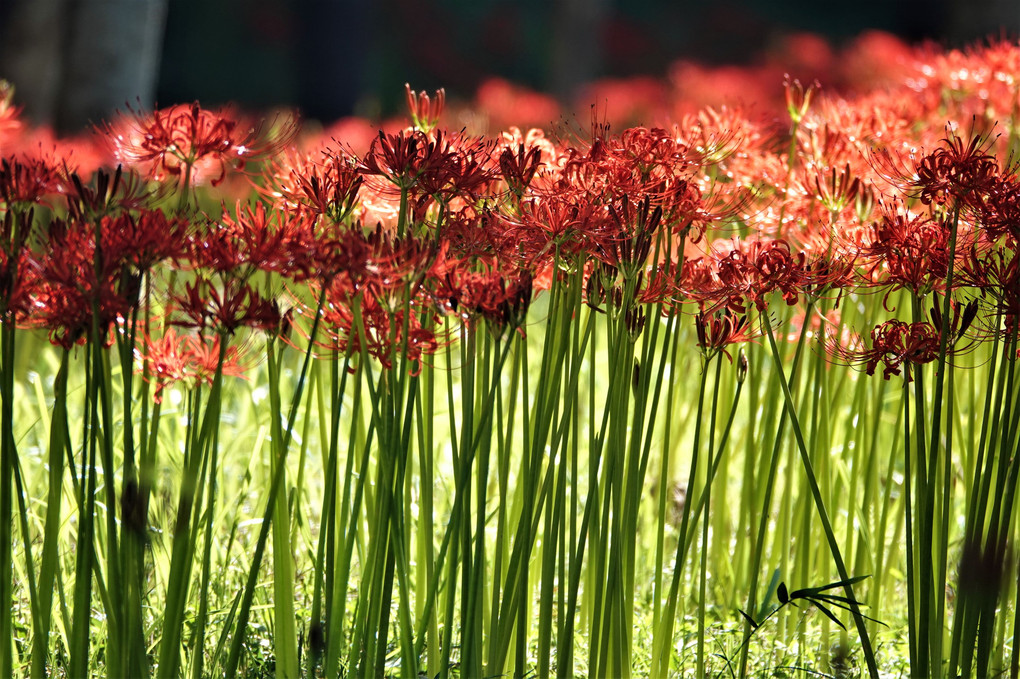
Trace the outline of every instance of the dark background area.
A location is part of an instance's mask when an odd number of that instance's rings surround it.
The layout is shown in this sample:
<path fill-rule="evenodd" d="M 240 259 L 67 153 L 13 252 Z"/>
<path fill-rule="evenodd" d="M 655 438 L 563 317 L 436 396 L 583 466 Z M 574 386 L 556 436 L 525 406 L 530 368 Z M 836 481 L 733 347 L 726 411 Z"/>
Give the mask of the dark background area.
<path fill-rule="evenodd" d="M 743 64 L 763 53 L 786 34 L 812 31 L 838 44 L 872 28 L 887 31 L 913 43 L 932 40 L 943 46 L 959 46 L 985 37 L 1013 37 L 1020 29 L 1020 4 L 1013 0 L 862 0 L 853 3 L 810 0 L 720 0 L 716 2 L 649 0 L 379 0 L 374 2 L 337 0 L 0 0 L 0 75 L 14 82 L 18 100 L 29 117 L 67 132 L 104 118 L 127 103 L 141 107 L 199 100 L 208 107 L 232 101 L 249 110 L 296 105 L 307 117 L 330 121 L 347 115 L 386 116 L 402 110 L 404 82 L 421 91 L 445 87 L 450 97 L 470 99 L 484 77 L 498 76 L 568 101 L 584 83 L 602 77 L 664 74 L 671 62 L 681 57 L 711 64 Z"/>

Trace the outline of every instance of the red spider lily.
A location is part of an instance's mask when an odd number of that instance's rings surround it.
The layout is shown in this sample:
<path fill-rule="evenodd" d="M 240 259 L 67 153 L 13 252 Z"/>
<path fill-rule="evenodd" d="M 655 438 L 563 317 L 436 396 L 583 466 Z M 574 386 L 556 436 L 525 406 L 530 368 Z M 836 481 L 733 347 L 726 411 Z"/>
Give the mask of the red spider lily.
<path fill-rule="evenodd" d="M 963 258 L 958 271 L 961 284 L 976 288 L 980 291 L 982 298 L 991 297 L 993 307 L 992 312 L 977 316 L 975 320 L 983 326 L 983 331 L 989 335 L 1000 332 L 999 321 L 1000 313 L 1007 330 L 1012 331 L 1020 320 L 1020 256 L 1015 248 L 986 248 L 972 247 Z"/>
<path fill-rule="evenodd" d="M 692 257 L 684 259 L 677 287 L 679 297 L 706 301 L 711 300 L 721 287 L 717 272 L 716 261 L 712 256 L 705 257 Z M 742 311 L 738 307 L 737 311 Z"/>
<path fill-rule="evenodd" d="M 112 174 L 103 169 L 97 169 L 91 183 L 82 182 L 79 173 L 63 168 L 64 179 L 62 189 L 66 198 L 68 211 L 75 219 L 92 220 L 105 216 L 119 214 L 125 211 L 136 211 L 145 209 L 155 203 L 166 190 L 163 186 L 154 191 L 141 181 L 141 177 L 132 171 L 124 171 L 120 165 Z"/>
<path fill-rule="evenodd" d="M 409 84 L 405 83 L 406 98 L 409 111 L 414 127 L 427 133 L 436 127 L 445 107 L 445 90 L 441 88 L 435 92 L 433 100 L 424 91 L 419 94 L 410 88 Z"/>
<path fill-rule="evenodd" d="M 190 227 L 187 221 L 180 218 L 168 217 L 162 210 L 144 210 L 136 214 L 123 213 L 115 217 L 103 217 L 100 227 L 101 241 L 104 260 L 108 266 L 126 267 L 136 272 L 143 273 L 161 261 L 182 259 L 185 255 L 188 234 Z"/>
<path fill-rule="evenodd" d="M 348 226 L 317 215 L 307 210 L 284 210 L 259 203 L 253 206 L 238 203 L 233 215 L 225 210 L 223 216 L 191 239 L 190 250 L 192 261 L 196 266 L 245 279 L 256 271 L 271 271 L 295 281 L 303 281 L 311 278 L 326 280 L 344 272 L 353 282 L 366 278 L 371 249 L 359 222 Z"/>
<path fill-rule="evenodd" d="M 94 225 L 79 221 L 55 220 L 50 226 L 45 250 L 39 257 L 40 281 L 35 310 L 29 322 L 49 331 L 51 342 L 69 349 L 76 344 L 84 342 L 92 330 L 94 314 L 99 333 L 99 340 L 105 343 L 112 342 L 108 332 L 116 322 L 129 317 L 133 302 L 137 302 L 137 277 L 128 276 L 121 290 L 123 267 L 117 262 L 97 257 Z"/>
<path fill-rule="evenodd" d="M 921 158 L 916 167 L 918 196 L 922 203 L 942 205 L 948 201 L 972 204 L 980 200 L 980 196 L 995 182 L 999 175 L 999 168 L 996 159 L 988 153 L 989 142 L 977 135 L 967 144 L 959 137 L 950 134 L 943 142 L 944 146 Z"/>
<path fill-rule="evenodd" d="M 225 177 L 228 168 L 243 170 L 246 163 L 264 159 L 290 143 L 297 132 L 297 118 L 288 116 L 274 122 L 265 129 L 262 122 L 255 122 L 239 115 L 230 109 L 212 110 L 204 109 L 196 102 L 190 105 L 179 105 L 144 113 L 131 110 L 119 120 L 102 128 L 116 158 L 125 163 L 146 168 L 150 176 L 160 180 L 164 175 L 181 176 L 182 172 L 205 168 L 213 185 L 218 185 Z"/>
<path fill-rule="evenodd" d="M 200 276 L 193 282 L 185 284 L 184 292 L 174 297 L 180 315 L 172 321 L 174 325 L 202 330 L 210 329 L 219 334 L 231 335 L 243 327 L 270 332 L 280 331 L 283 315 L 277 302 L 264 297 L 250 285 L 236 277 L 225 276 L 221 285 L 217 285 L 207 277 Z"/>
<path fill-rule="evenodd" d="M 725 306 L 736 312 L 743 312 L 745 300 L 753 302 L 758 311 L 765 311 L 767 307 L 767 296 L 778 290 L 788 305 L 795 304 L 803 288 L 808 281 L 805 266 L 806 257 L 803 252 L 793 253 L 785 240 L 777 239 L 768 241 L 755 240 L 749 243 L 736 243 L 729 253 L 717 259 L 716 275 L 719 283 L 718 288 L 709 292 L 709 297 L 716 299 L 717 304 Z"/>
<path fill-rule="evenodd" d="M 702 161 L 701 154 L 682 143 L 665 130 L 638 127 L 625 130 L 618 138 L 596 130 L 593 141 L 583 153 L 577 149 L 565 164 L 561 181 L 555 190 L 580 194 L 590 200 L 612 201 L 627 195 L 635 199 L 650 195 L 657 203 L 676 193 L 678 184 L 685 185 Z"/>
<path fill-rule="evenodd" d="M 233 214 L 224 209 L 221 217 L 195 233 L 190 242 L 190 257 L 196 266 L 245 279 L 256 271 L 271 271 L 296 278 L 306 277 L 312 268 L 311 257 L 314 249 L 313 234 L 314 216 L 304 211 L 288 211 L 268 208 L 262 203 L 251 205 L 238 202 Z"/>
<path fill-rule="evenodd" d="M 965 305 L 955 300 L 950 300 L 952 315 L 946 328 L 948 335 L 948 346 L 952 348 L 955 353 L 960 353 L 961 347 L 957 346 L 958 342 L 969 329 L 976 316 L 978 309 L 978 300 L 975 299 Z M 943 325 L 943 313 L 939 304 L 934 304 L 930 311 L 930 316 L 933 326 L 941 332 Z"/>
<path fill-rule="evenodd" d="M 533 277 L 527 270 L 510 273 L 494 270 L 469 271 L 463 262 L 447 262 L 441 267 L 433 267 L 434 288 L 430 293 L 443 312 L 457 314 L 470 323 L 477 319 L 484 319 L 498 332 L 506 327 L 519 328 L 523 322 L 532 300 L 533 286 Z"/>
<path fill-rule="evenodd" d="M 592 201 L 578 200 L 569 195 L 555 195 L 544 198 L 526 200 L 521 204 L 519 214 L 512 218 L 507 216 L 486 221 L 485 226 L 495 228 L 492 237 L 502 261 L 518 263 L 518 268 L 535 270 L 555 256 L 570 257 L 583 252 L 592 252 L 598 249 L 595 244 L 601 240 L 611 239 L 617 233 L 611 218 L 605 209 Z"/>
<path fill-rule="evenodd" d="M 395 311 L 384 306 L 374 296 L 360 296 L 354 299 L 345 285 L 334 282 L 327 291 L 322 317 L 322 328 L 336 350 L 360 353 L 363 349 L 367 355 L 377 360 L 384 369 L 392 369 L 394 361 L 401 354 L 414 364 L 419 365 L 424 355 L 434 353 L 439 346 L 435 330 L 422 324 L 421 316 L 408 303 L 401 309 Z M 357 328 L 357 320 L 360 315 L 361 333 Z"/>
<path fill-rule="evenodd" d="M 58 219 L 50 224 L 43 251 L 38 254 L 38 288 L 30 324 L 49 329 L 51 341 L 67 348 L 86 339 L 92 327 L 93 313 L 98 314 L 97 323 L 102 341 L 109 341 L 108 332 L 114 324 L 129 318 L 139 303 L 143 275 L 161 261 L 182 258 L 185 250 L 187 224 L 183 220 L 169 218 L 160 210 L 148 210 L 135 214 L 124 212 L 116 216 L 103 216 L 96 223 L 78 219 Z"/>
<path fill-rule="evenodd" d="M 882 218 L 871 227 L 871 243 L 861 248 L 861 253 L 868 278 L 875 284 L 904 287 L 920 297 L 939 287 L 945 280 L 949 265 L 949 230 L 943 221 L 929 216 L 913 215 L 894 205 L 881 207 Z"/>
<path fill-rule="evenodd" d="M 431 353 L 439 345 L 435 332 L 423 319 L 436 317 L 435 312 L 425 312 L 434 303 L 427 297 L 426 276 L 441 256 L 439 247 L 435 242 L 416 239 L 412 236 L 396 237 L 380 227 L 368 233 L 353 230 L 345 237 L 357 250 L 349 268 L 338 270 L 334 277 L 317 279 L 312 286 L 318 298 L 322 285 L 326 286 L 324 306 L 322 310 L 322 328 L 329 338 L 332 349 L 361 351 L 363 346 L 356 329 L 356 308 L 362 315 L 365 351 L 387 368 L 392 367 L 395 356 L 402 354 L 413 362 L 418 362 L 423 354 Z"/>
<path fill-rule="evenodd" d="M 615 205 L 609 207 L 609 213 L 612 220 L 616 225 L 616 235 L 596 242 L 595 256 L 614 267 L 623 269 L 632 274 L 643 268 L 647 262 L 655 239 L 660 229 L 662 221 L 662 207 L 651 208 L 651 199 L 647 196 L 633 208 L 628 197 L 624 196 L 618 209 Z"/>
<path fill-rule="evenodd" d="M 910 168 L 904 168 L 888 149 L 881 149 L 872 154 L 872 162 L 880 176 L 909 197 L 916 198 L 925 205 L 969 207 L 980 208 L 981 196 L 994 185 L 1000 175 L 1000 168 L 996 159 L 989 151 L 992 142 L 979 134 L 966 141 L 949 130 L 937 148 L 915 159 L 913 148 L 907 158 Z"/>
<path fill-rule="evenodd" d="M 784 87 L 786 108 L 792 122 L 797 125 L 802 121 L 810 106 L 813 95 L 818 91 L 820 85 L 816 80 L 805 87 L 798 79 L 793 79 L 787 74 L 784 79 Z"/>
<path fill-rule="evenodd" d="M 853 340 L 853 346 L 843 346 L 833 342 L 828 343 L 829 349 L 840 359 L 850 363 L 864 363 L 867 375 L 873 375 L 880 362 L 885 364 L 883 376 L 887 380 L 893 375 L 899 375 L 903 363 L 914 366 L 921 365 L 935 361 L 939 354 L 939 329 L 927 322 L 909 323 L 897 320 L 891 320 L 876 326 L 871 332 L 871 349 L 863 348 L 863 341 L 858 337 Z M 913 380 L 908 369 L 906 377 L 908 381 Z"/>
<path fill-rule="evenodd" d="M 7 210 L 17 205 L 29 205 L 41 203 L 45 198 L 58 192 L 62 185 L 60 171 L 56 165 L 44 159 L 24 157 L 20 158 L 0 158 L 0 201 Z"/>
<path fill-rule="evenodd" d="M 357 160 L 346 152 L 321 151 L 322 160 L 318 161 L 306 156 L 299 156 L 295 153 L 286 154 L 264 173 L 265 185 L 258 189 L 271 200 L 286 210 L 307 209 L 316 214 L 325 215 L 335 222 L 343 222 L 353 213 L 358 201 L 358 194 L 363 182 L 363 176 L 357 171 Z"/>
<path fill-rule="evenodd" d="M 320 290 L 322 285 L 329 285 L 331 298 L 335 301 L 344 298 L 349 302 L 358 295 L 375 298 L 381 307 L 394 311 L 402 310 L 418 293 L 424 279 L 439 255 L 440 247 L 435 241 L 418 239 L 411 236 L 396 237 L 382 228 L 377 228 L 366 233 L 362 231 L 360 227 L 327 236 L 320 240 L 315 259 L 320 269 L 311 287 Z"/>
<path fill-rule="evenodd" d="M 210 340 L 194 335 L 179 336 L 172 328 L 168 328 L 162 338 L 155 340 L 146 337 L 144 353 L 138 351 L 138 357 L 148 370 L 139 367 L 137 372 L 147 374 L 155 386 L 153 397 L 156 404 L 163 402 L 163 389 L 177 383 L 184 383 L 190 388 L 199 384 L 212 384 L 220 358 L 221 335 L 214 334 Z M 222 375 L 244 377 L 245 369 L 240 360 L 240 353 L 237 345 L 230 345 L 226 350 L 221 370 Z"/>
<path fill-rule="evenodd" d="M 495 254 L 496 250 L 493 234 L 500 232 L 501 227 L 492 225 L 501 221 L 499 213 L 487 207 L 480 212 L 471 207 L 466 207 L 449 215 L 442 226 L 439 236 L 451 257 L 469 260 L 480 258 L 488 258 Z"/>
<path fill-rule="evenodd" d="M 410 236 L 396 237 L 378 228 L 368 234 L 366 239 L 371 251 L 369 263 L 362 273 L 368 274 L 359 284 L 369 296 L 373 297 L 380 307 L 394 314 L 402 312 L 417 296 L 425 277 L 440 253 L 440 246 L 433 241 L 420 239 Z"/>
<path fill-rule="evenodd" d="M 434 177 L 444 172 L 448 172 L 456 155 L 440 131 L 434 138 L 418 130 L 406 130 L 395 134 L 386 134 L 381 130 L 367 153 L 362 159 L 358 169 L 365 175 L 382 177 L 401 190 L 413 188 L 423 174 L 428 173 Z"/>
<path fill-rule="evenodd" d="M 522 142 L 515 151 L 508 146 L 503 149 L 499 157 L 499 164 L 503 179 L 507 184 L 511 192 L 519 198 L 523 195 L 530 185 L 541 163 L 541 148 L 534 146 L 527 150 Z"/>
<path fill-rule="evenodd" d="M 468 138 L 461 135 L 450 139 L 451 154 L 447 163 L 434 165 L 425 169 L 418 178 L 416 191 L 421 197 L 428 196 L 445 206 L 457 197 L 467 201 L 474 201 L 497 179 L 497 172 L 493 157 L 494 143 L 482 138 Z"/>
<path fill-rule="evenodd" d="M 1010 173 L 993 181 L 983 192 L 981 205 L 976 212 L 977 226 L 992 243 L 1002 237 L 1009 237 L 1014 249 L 1020 244 L 1020 184 L 1014 174 Z"/>
<path fill-rule="evenodd" d="M 524 134 L 518 127 L 511 127 L 501 134 L 499 141 L 500 148 L 504 150 L 508 149 L 514 154 L 522 146 L 527 153 L 534 149 L 538 149 L 540 159 L 530 185 L 538 180 L 543 180 L 547 183 L 558 178 L 562 163 L 566 160 L 563 150 L 546 137 L 544 131 L 536 128 L 530 129 Z"/>
<path fill-rule="evenodd" d="M 861 181 L 853 172 L 848 162 L 838 174 L 835 167 L 815 172 L 806 180 L 804 188 L 813 196 L 819 200 L 826 210 L 834 213 L 838 213 L 855 202 L 859 194 L 866 190 Z"/>
<path fill-rule="evenodd" d="M 29 314 L 33 305 L 33 294 L 38 278 L 36 263 L 25 246 L 29 238 L 34 216 L 31 210 L 24 212 L 16 212 L 8 210 L 4 214 L 0 223 L 2 230 L 2 242 L 0 242 L 0 324 L 14 324 L 22 322 Z"/>

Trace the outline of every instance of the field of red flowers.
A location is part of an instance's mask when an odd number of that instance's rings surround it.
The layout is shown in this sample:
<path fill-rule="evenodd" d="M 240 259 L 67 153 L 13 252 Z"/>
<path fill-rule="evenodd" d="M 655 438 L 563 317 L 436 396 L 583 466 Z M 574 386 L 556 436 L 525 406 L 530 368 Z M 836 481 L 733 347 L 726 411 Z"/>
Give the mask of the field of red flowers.
<path fill-rule="evenodd" d="M 76 139 L 58 139 L 21 119 L 15 91 L 0 89 L 0 396 L 2 400 L 0 479 L 0 676 L 642 676 L 851 675 L 990 676 L 1019 670 L 1016 482 L 1020 476 L 1020 385 L 1016 378 L 1020 308 L 1020 45 L 1000 40 L 960 51 L 910 47 L 874 33 L 838 52 L 809 35 L 790 41 L 788 55 L 752 69 L 677 63 L 667 78 L 595 82 L 571 112 L 546 96 L 492 79 L 470 103 L 407 90 L 409 118 L 380 124 L 354 119 L 304 127 L 290 111 L 262 117 L 192 104 L 125 112 Z"/>

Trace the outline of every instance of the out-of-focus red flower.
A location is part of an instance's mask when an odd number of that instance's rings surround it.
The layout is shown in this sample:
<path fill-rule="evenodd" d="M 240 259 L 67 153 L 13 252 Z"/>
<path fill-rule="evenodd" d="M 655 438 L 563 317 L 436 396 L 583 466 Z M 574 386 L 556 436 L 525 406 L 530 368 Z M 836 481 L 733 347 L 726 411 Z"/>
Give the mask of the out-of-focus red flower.
<path fill-rule="evenodd" d="M 917 74 L 918 66 L 914 51 L 898 37 L 882 31 L 870 30 L 862 33 L 842 50 L 836 62 L 840 72 L 840 84 L 843 89 L 853 93 L 859 93 L 898 85 L 909 77 Z"/>
<path fill-rule="evenodd" d="M 475 108 L 488 119 L 489 130 L 502 130 L 514 126 L 525 128 L 533 126 L 547 126 L 560 118 L 561 110 L 553 97 L 526 89 L 499 78 L 491 78 L 482 82 L 477 91 L 475 98 Z"/>
<path fill-rule="evenodd" d="M 281 154 L 280 158 L 264 172 L 265 184 L 259 187 L 260 192 L 282 208 L 289 210 L 308 209 L 316 214 L 325 215 L 335 222 L 345 221 L 355 210 L 363 178 L 357 169 L 357 159 L 347 152 L 326 149 L 311 155 L 300 155 L 295 152 Z"/>
<path fill-rule="evenodd" d="M 189 388 L 199 384 L 212 384 L 220 358 L 221 335 L 215 334 L 209 340 L 195 335 L 178 335 L 172 328 L 168 328 L 160 339 L 145 338 L 144 352 L 138 352 L 138 357 L 147 370 L 150 382 L 155 384 L 153 398 L 156 403 L 162 403 L 164 389 L 176 383 L 185 383 Z M 220 371 L 225 376 L 243 377 L 246 371 L 240 360 L 240 351 L 236 345 L 229 345 L 226 350 Z M 144 374 L 141 365 L 137 372 Z"/>
<path fill-rule="evenodd" d="M 241 116 L 230 109 L 208 110 L 195 103 L 188 105 L 178 105 L 146 113 L 131 111 L 114 122 L 101 128 L 117 160 L 129 165 L 137 166 L 154 178 L 161 179 L 167 175 L 178 177 L 185 171 L 193 174 L 187 179 L 193 184 L 208 180 L 215 186 L 225 178 L 228 168 L 242 171 L 247 163 L 267 158 L 291 142 L 298 130 L 296 117 L 289 115 L 282 116 L 268 124 Z"/>
<path fill-rule="evenodd" d="M 808 79 L 826 78 L 832 76 L 836 60 L 836 55 L 832 47 L 824 37 L 810 32 L 798 32 L 782 36 L 765 55 L 765 61 L 778 70 L 781 69 L 797 78 Z"/>
<path fill-rule="evenodd" d="M 716 107 L 753 106 L 762 110 L 781 111 L 782 99 L 781 81 L 783 70 L 772 67 L 766 69 L 735 66 L 723 66 L 711 67 L 689 60 L 680 60 L 671 65 L 668 76 L 672 98 L 672 116 L 677 118 L 694 113 L 704 107 Z"/>
<path fill-rule="evenodd" d="M 625 127 L 639 125 L 662 125 L 667 121 L 670 111 L 667 87 L 661 80 L 651 77 L 631 77 L 622 79 L 604 79 L 588 84 L 576 100 L 574 110 L 581 111 L 594 107 L 599 116 L 614 127 Z"/>
<path fill-rule="evenodd" d="M 19 136 L 24 125 L 20 118 L 20 108 L 13 104 L 14 87 L 5 80 L 0 80 L 0 154 L 6 155 L 8 144 Z"/>

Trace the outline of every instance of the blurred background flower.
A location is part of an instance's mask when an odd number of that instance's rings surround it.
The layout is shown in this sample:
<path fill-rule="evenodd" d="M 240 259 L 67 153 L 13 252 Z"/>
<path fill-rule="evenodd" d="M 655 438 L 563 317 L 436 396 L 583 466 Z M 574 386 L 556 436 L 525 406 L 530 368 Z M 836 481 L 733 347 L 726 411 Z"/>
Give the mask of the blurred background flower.
<path fill-rule="evenodd" d="M 549 124 L 566 112 L 587 121 L 590 103 L 615 103 L 621 92 L 638 99 L 639 115 L 655 117 L 667 82 L 684 93 L 725 99 L 730 93 L 757 94 L 746 89 L 748 78 L 715 67 L 753 63 L 770 71 L 762 82 L 775 83 L 772 71 L 825 82 L 835 67 L 864 80 L 899 38 L 908 45 L 931 39 L 950 47 L 1020 32 L 1020 14 L 1009 0 L 864 0 L 854 3 L 820 3 L 807 0 L 722 0 L 716 3 L 621 0 L 380 0 L 370 3 L 345 0 L 51 0 L 0 0 L 0 76 L 13 82 L 27 118 L 69 134 L 131 105 L 151 106 L 200 100 L 206 107 L 232 102 L 251 110 L 296 105 L 307 117 L 330 123 L 355 115 L 378 120 L 402 111 L 404 82 L 422 90 L 445 87 L 452 99 L 472 102 L 521 124 Z M 870 30 L 870 43 L 840 61 L 836 57 L 847 42 Z"/>

